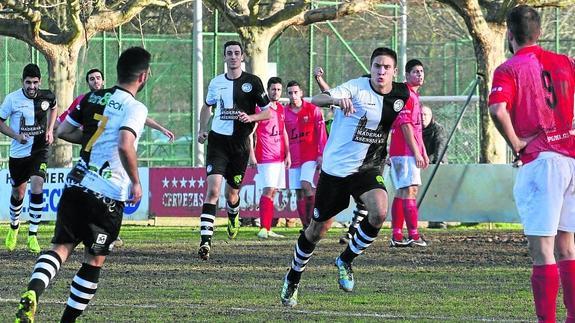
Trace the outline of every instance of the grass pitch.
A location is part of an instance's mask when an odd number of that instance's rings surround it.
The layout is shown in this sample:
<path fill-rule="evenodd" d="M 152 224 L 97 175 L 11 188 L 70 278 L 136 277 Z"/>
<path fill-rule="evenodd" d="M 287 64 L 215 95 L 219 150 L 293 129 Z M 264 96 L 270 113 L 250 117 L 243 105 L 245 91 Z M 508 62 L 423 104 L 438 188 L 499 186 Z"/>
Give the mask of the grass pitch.
<path fill-rule="evenodd" d="M 356 285 L 354 293 L 345 293 L 338 288 L 336 267 L 332 263 L 344 247 L 337 242 L 342 229 L 332 229 L 328 237 L 319 244 L 300 283 L 299 304 L 294 308 L 284 308 L 279 301 L 279 293 L 299 229 L 276 228 L 276 232 L 286 235 L 286 239 L 261 241 L 256 238 L 257 228 L 242 228 L 236 241 L 228 241 L 223 227 L 217 228 L 210 260 L 206 262 L 197 258 L 199 235 L 198 228 L 125 226 L 120 234 L 126 245 L 113 251 L 104 267 L 96 295 L 81 318 L 85 322 L 298 321 L 379 321 L 390 320 L 408 322 L 522 322 L 535 320 L 529 281 L 531 265 L 525 240 L 520 230 L 506 229 L 474 229 L 422 230 L 431 244 L 428 248 L 389 248 L 390 229 L 384 229 L 375 243 L 354 262 Z M 26 226 L 21 227 L 19 245 L 14 252 L 8 253 L 3 244 L 8 225 L 0 227 L 0 322 L 12 322 L 20 294 L 24 291 L 36 257 L 25 250 Z M 69 283 L 80 266 L 83 252 L 78 248 L 40 299 L 37 322 L 55 322 L 59 320 L 69 293 Z M 43 247 L 48 247 L 54 225 L 41 225 L 40 242 Z M 565 318 L 560 294 L 558 319 Z"/>

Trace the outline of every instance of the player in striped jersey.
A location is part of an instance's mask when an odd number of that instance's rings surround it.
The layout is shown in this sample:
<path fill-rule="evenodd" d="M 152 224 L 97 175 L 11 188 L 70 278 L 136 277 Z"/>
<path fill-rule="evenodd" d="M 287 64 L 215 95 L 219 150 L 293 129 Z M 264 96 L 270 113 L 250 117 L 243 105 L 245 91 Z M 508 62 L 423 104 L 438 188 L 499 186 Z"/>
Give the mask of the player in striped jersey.
<path fill-rule="evenodd" d="M 51 250 L 40 256 L 35 265 L 26 292 L 22 295 L 16 316 L 16 322 L 33 322 L 39 298 L 65 261 L 81 241 L 85 247 L 85 256 L 81 267 L 72 281 L 66 307 L 60 322 L 73 322 L 81 315 L 96 292 L 101 269 L 120 230 L 124 205 L 127 200 L 136 203 L 141 199 L 142 189 L 138 175 L 136 147 L 147 116 L 147 107 L 135 99 L 136 93 L 143 88 L 148 78 L 151 55 L 144 48 L 132 47 L 122 53 L 117 64 L 118 85 L 112 88 L 96 91 L 87 95 L 59 127 L 57 133 L 60 138 L 82 145 L 80 159 L 67 176 L 63 193 L 60 199 Z"/>

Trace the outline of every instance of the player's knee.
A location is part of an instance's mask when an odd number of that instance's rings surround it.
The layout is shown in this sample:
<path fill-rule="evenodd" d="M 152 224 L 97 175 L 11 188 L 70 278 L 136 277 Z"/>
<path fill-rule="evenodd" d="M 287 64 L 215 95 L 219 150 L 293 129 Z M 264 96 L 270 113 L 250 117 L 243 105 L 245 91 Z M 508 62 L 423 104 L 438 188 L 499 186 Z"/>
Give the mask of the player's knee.
<path fill-rule="evenodd" d="M 570 246 L 558 245 L 556 249 L 557 260 L 559 261 L 564 260 L 570 260 L 575 259 L 575 246 Z"/>
<path fill-rule="evenodd" d="M 371 212 L 369 212 L 369 221 L 373 226 L 377 228 L 381 228 L 386 218 L 387 214 L 387 210 L 383 209 L 382 209 Z"/>

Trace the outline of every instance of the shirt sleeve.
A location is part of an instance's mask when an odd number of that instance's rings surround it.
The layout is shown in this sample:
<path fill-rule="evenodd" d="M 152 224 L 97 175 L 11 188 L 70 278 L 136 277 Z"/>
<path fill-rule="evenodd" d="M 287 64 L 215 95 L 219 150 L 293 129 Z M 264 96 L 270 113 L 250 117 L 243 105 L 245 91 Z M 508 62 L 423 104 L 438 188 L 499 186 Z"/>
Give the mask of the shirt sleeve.
<path fill-rule="evenodd" d="M 499 103 L 506 103 L 508 111 L 510 109 L 515 95 L 515 83 L 512 76 L 504 68 L 500 66 L 495 70 L 491 89 L 488 100 L 488 106 Z"/>
<path fill-rule="evenodd" d="M 395 126 L 398 127 L 405 124 L 413 124 L 412 116 L 413 116 L 414 103 L 413 98 L 409 97 L 406 102 L 406 103 L 404 107 L 399 113 L 396 118 L 394 122 Z"/>
<path fill-rule="evenodd" d="M 84 97 L 84 95 L 80 95 L 73 101 L 66 111 L 65 111 L 60 115 L 58 116 L 57 121 L 61 123 L 66 119 L 67 115 L 71 113 L 74 109 L 78 108 L 79 110 L 79 105 L 81 101 Z"/>
<path fill-rule="evenodd" d="M 327 139 L 327 135 L 326 128 L 322 112 L 320 108 L 316 106 L 313 105 L 314 107 L 315 129 L 318 140 L 318 153 L 320 156 L 324 154 L 323 153 L 326 143 Z"/>
<path fill-rule="evenodd" d="M 205 104 L 209 106 L 212 106 L 216 104 L 218 98 L 217 87 L 214 83 L 214 80 L 216 79 L 212 79 L 209 84 L 208 89 L 207 96 L 206 94 Z"/>
<path fill-rule="evenodd" d="M 147 116 L 148 110 L 146 106 L 138 102 L 138 104 L 131 104 L 126 111 L 124 118 L 120 126 L 119 130 L 127 130 L 133 133 L 136 138 L 138 138 L 142 132 L 144 127 Z"/>
<path fill-rule="evenodd" d="M 353 80 L 351 80 L 340 85 L 327 91 L 327 92 L 331 97 L 340 99 L 343 98 L 352 98 L 353 96 L 357 91 L 357 87 L 354 83 Z"/>
<path fill-rule="evenodd" d="M 6 96 L 1 106 L 0 107 L 0 117 L 1 119 L 6 120 L 10 117 L 12 110 L 12 105 L 10 102 L 10 96 Z"/>
<path fill-rule="evenodd" d="M 256 104 L 263 110 L 264 110 L 270 107 L 269 106 L 270 101 L 266 91 L 265 90 L 261 80 L 259 77 L 255 77 L 254 86 L 254 92 Z"/>

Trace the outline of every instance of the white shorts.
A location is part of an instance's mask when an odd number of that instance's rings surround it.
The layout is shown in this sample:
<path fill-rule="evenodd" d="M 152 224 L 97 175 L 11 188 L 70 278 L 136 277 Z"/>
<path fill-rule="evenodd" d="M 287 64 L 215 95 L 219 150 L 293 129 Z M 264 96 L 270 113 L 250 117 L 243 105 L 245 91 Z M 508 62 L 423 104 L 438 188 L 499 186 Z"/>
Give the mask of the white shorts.
<path fill-rule="evenodd" d="M 542 152 L 537 159 L 521 167 L 517 174 L 513 192 L 516 205 L 526 235 L 537 236 L 555 236 L 558 230 L 569 232 L 575 232 L 575 159 L 551 152 Z"/>
<path fill-rule="evenodd" d="M 316 161 L 307 161 L 302 164 L 299 168 L 289 168 L 289 189 L 301 189 L 301 181 L 306 181 L 310 183 L 315 189 L 314 178 L 317 165 Z"/>
<path fill-rule="evenodd" d="M 258 189 L 262 189 L 266 187 L 281 189 L 286 188 L 285 173 L 285 162 L 278 162 L 276 163 L 271 163 L 257 164 L 257 173 L 255 179 L 256 185 Z"/>
<path fill-rule="evenodd" d="M 421 171 L 416 165 L 415 157 L 411 156 L 396 156 L 390 157 L 391 165 L 391 177 L 393 181 L 395 189 L 399 189 L 404 188 L 415 185 L 421 185 Z"/>

